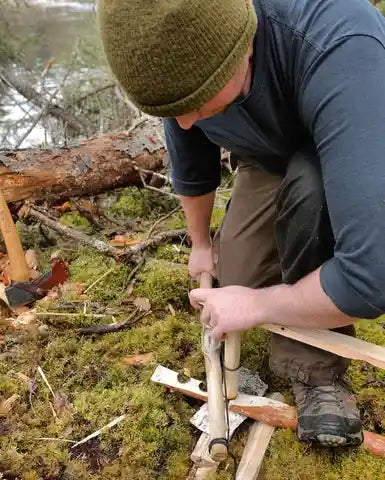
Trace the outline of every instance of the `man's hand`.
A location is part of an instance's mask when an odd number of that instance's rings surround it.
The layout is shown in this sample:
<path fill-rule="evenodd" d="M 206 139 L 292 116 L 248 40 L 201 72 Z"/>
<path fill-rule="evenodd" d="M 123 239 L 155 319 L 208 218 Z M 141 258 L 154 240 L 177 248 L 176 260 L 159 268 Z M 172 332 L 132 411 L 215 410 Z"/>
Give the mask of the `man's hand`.
<path fill-rule="evenodd" d="M 212 277 L 216 277 L 215 268 L 213 258 L 213 253 L 211 243 L 200 246 L 194 246 L 193 244 L 191 251 L 189 259 L 189 264 L 188 266 L 191 277 L 196 280 L 199 280 L 201 273 L 206 272 L 210 273 Z"/>
<path fill-rule="evenodd" d="M 244 330 L 258 324 L 264 323 L 265 319 L 263 309 L 263 302 L 259 300 L 261 291 L 250 288 L 238 286 L 229 286 L 215 289 L 195 289 L 190 292 L 190 301 L 194 308 L 199 308 L 203 303 L 203 308 L 201 317 L 202 321 L 210 324 L 213 329 L 212 335 L 216 340 L 221 340 L 224 334 L 234 331 Z"/>

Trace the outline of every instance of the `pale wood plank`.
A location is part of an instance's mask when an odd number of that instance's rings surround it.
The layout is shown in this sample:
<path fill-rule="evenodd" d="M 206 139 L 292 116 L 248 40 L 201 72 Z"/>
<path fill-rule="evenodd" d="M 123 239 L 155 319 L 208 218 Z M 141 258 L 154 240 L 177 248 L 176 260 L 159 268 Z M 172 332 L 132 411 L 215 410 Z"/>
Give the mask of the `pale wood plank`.
<path fill-rule="evenodd" d="M 274 431 L 275 427 L 259 422 L 254 422 L 250 430 L 247 441 L 236 475 L 236 480 L 256 480 L 258 477 L 269 442 Z M 275 393 L 271 395 L 272 399 L 284 402 L 284 397 L 279 393 Z"/>
<path fill-rule="evenodd" d="M 336 354 L 343 357 L 352 359 L 365 361 L 377 367 L 385 369 L 385 348 L 365 341 L 357 338 L 348 336 L 340 333 L 321 329 L 312 329 L 293 327 L 286 327 L 270 324 L 263 324 L 262 327 L 272 332 L 313 346 Z"/>

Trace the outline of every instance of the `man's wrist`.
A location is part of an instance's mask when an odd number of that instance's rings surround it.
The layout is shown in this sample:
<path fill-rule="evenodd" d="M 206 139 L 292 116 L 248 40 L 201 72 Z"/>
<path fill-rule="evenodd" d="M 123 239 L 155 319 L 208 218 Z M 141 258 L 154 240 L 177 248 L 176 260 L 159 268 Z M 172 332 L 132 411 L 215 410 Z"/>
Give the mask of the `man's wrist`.
<path fill-rule="evenodd" d="M 206 249 L 211 248 L 212 244 L 212 242 L 210 236 L 207 236 L 207 238 L 192 239 L 192 247 L 198 249 Z"/>
<path fill-rule="evenodd" d="M 273 286 L 255 290 L 256 310 L 258 314 L 256 325 L 267 323 L 276 324 L 282 324 L 282 320 L 285 313 L 285 305 L 290 304 L 290 300 L 292 285 L 283 284 Z"/>

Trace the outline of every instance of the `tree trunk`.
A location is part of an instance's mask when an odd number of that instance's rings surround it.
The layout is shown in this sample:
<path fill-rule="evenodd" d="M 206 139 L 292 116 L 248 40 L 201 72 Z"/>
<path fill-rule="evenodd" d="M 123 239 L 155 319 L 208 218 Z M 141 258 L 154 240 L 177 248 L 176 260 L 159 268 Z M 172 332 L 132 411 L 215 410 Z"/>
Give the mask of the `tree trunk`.
<path fill-rule="evenodd" d="M 165 149 L 160 119 L 151 118 L 143 121 L 130 131 L 113 135 L 98 136 L 88 139 L 76 146 L 47 150 L 26 149 L 13 152 L 5 152 L 0 155 L 0 189 L 3 193 L 7 202 L 29 199 L 44 199 L 57 202 L 76 196 L 96 194 L 109 189 L 130 185 L 141 185 L 141 180 L 136 168 L 153 171 L 160 170 L 166 163 Z"/>

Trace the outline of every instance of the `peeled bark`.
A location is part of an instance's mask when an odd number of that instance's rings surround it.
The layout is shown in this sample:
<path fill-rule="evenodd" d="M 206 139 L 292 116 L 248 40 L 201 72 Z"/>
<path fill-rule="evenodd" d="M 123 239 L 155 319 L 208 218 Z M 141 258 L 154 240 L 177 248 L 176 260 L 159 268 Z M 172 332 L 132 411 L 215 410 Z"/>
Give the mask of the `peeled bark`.
<path fill-rule="evenodd" d="M 7 202 L 31 199 L 45 199 L 49 201 L 63 201 L 71 197 L 96 194 L 114 188 L 130 185 L 141 185 L 141 180 L 136 168 L 152 171 L 160 170 L 166 163 L 165 149 L 160 120 L 152 118 L 142 122 L 131 131 L 114 135 L 97 136 L 86 140 L 75 146 L 46 150 L 26 149 L 13 152 L 5 152 L 0 155 L 0 189 L 3 193 Z"/>

